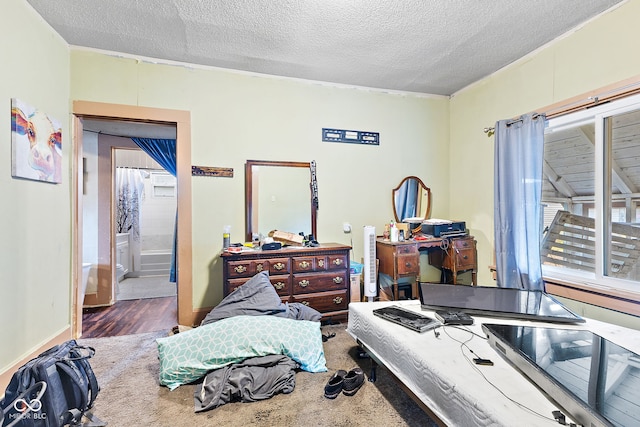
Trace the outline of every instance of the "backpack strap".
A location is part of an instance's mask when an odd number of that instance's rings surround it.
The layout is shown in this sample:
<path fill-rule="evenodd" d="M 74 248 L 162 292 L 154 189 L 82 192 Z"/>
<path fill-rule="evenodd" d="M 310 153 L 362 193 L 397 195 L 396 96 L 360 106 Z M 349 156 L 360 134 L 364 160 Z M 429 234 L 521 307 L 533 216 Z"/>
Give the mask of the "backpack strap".
<path fill-rule="evenodd" d="M 85 410 L 91 409 L 100 389 L 95 374 L 88 360 L 95 355 L 95 350 L 93 347 L 76 345 L 70 353 L 69 360 L 75 361 L 84 372 L 89 384 L 90 396 Z M 88 353 L 83 355 L 81 351 L 85 351 Z"/>
<path fill-rule="evenodd" d="M 72 421 L 79 422 L 85 410 L 86 411 L 89 400 L 89 396 L 87 396 L 89 389 L 88 381 L 84 377 L 78 368 L 73 362 L 61 358 L 56 364 L 56 365 L 73 383 L 76 388 L 82 392 L 79 395 L 80 401 L 77 408 L 69 408 L 66 414 L 65 423 L 69 423 Z"/>

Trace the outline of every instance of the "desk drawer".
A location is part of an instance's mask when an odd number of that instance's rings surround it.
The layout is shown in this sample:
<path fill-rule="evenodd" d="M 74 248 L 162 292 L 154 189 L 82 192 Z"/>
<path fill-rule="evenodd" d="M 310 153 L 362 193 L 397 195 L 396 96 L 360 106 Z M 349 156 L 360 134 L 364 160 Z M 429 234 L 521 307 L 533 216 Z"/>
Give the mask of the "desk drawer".
<path fill-rule="evenodd" d="M 473 238 L 463 238 L 461 239 L 453 239 L 451 242 L 453 251 L 451 251 L 457 270 L 476 269 L 476 253 L 475 242 Z"/>
<path fill-rule="evenodd" d="M 397 256 L 396 263 L 397 261 L 397 271 L 399 275 L 415 274 L 419 273 L 420 268 L 419 265 L 419 256 L 417 252 L 415 254 L 401 255 Z"/>
<path fill-rule="evenodd" d="M 460 239 L 452 239 L 451 242 L 454 248 L 461 250 L 466 249 L 471 249 L 475 248 L 474 242 L 474 238 L 464 238 Z"/>
<path fill-rule="evenodd" d="M 475 250 L 471 248 L 468 249 L 458 250 L 455 251 L 455 261 L 457 270 L 475 269 L 476 263 L 476 259 Z"/>
<path fill-rule="evenodd" d="M 411 254 L 416 254 L 418 253 L 418 249 L 417 245 L 413 244 L 408 244 L 410 245 L 398 245 L 396 248 L 396 252 L 398 255 Z"/>
<path fill-rule="evenodd" d="M 346 270 L 333 273 L 311 274 L 302 274 L 294 275 L 292 282 L 292 294 L 298 294 L 342 289 L 346 289 L 348 283 Z"/>

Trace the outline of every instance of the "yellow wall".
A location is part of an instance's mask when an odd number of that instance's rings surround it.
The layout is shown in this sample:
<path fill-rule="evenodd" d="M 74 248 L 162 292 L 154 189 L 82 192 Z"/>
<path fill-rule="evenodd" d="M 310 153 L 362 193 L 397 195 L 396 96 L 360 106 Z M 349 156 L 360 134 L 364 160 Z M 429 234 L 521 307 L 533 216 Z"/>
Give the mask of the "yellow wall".
<path fill-rule="evenodd" d="M 569 36 L 554 42 L 540 51 L 522 59 L 489 77 L 455 94 L 450 101 L 451 122 L 450 145 L 451 167 L 449 171 L 451 189 L 456 195 L 451 197 L 450 211 L 452 215 L 466 219 L 478 241 L 479 255 L 479 284 L 492 283 L 487 266 L 493 262 L 493 137 L 489 138 L 483 133 L 483 128 L 494 125 L 496 121 L 527 113 L 581 94 L 640 74 L 640 57 L 636 54 L 640 31 L 637 19 L 640 14 L 640 0 L 632 0 L 589 23 Z M 581 313 L 599 318 L 614 319 L 604 311 L 580 306 Z M 640 324 L 637 318 L 630 318 L 637 329 Z"/>
<path fill-rule="evenodd" d="M 71 250 L 70 159 L 71 142 L 69 130 L 69 47 L 24 0 L 3 3 L 0 19 L 0 55 L 2 62 L 0 69 L 0 168 L 0 185 L 2 201 L 0 209 L 0 373 L 68 328 L 70 324 L 71 284 L 70 254 Z M 56 184 L 11 178 L 11 98 L 17 98 L 43 111 L 57 120 L 63 126 L 63 184 Z"/>
<path fill-rule="evenodd" d="M 448 169 L 449 110 L 447 98 L 395 94 L 212 69 L 155 64 L 84 50 L 71 50 L 71 99 L 191 111 L 192 165 L 230 167 L 234 169 L 234 178 L 194 177 L 192 181 L 193 231 L 193 299 L 195 308 L 215 305 L 222 297 L 222 267 L 218 255 L 222 246 L 222 230 L 225 225 L 231 225 L 231 241 L 244 241 L 244 163 L 248 160 L 316 161 L 319 192 L 318 239 L 325 242 L 353 243 L 355 259 L 362 259 L 363 225 L 374 225 L 379 230 L 392 218 L 391 191 L 407 175 L 418 175 L 433 190 L 434 216 L 448 217 L 449 196 Z M 325 127 L 380 132 L 380 146 L 370 146 L 321 142 L 321 131 Z M 353 225 L 353 234 L 344 235 L 342 225 L 346 221 Z"/>

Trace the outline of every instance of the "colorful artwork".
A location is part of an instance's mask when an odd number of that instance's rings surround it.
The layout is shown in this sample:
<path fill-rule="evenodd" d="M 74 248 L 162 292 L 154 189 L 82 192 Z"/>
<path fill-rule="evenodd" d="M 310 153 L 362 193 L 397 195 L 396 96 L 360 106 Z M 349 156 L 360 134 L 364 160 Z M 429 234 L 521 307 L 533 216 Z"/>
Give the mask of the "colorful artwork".
<path fill-rule="evenodd" d="M 55 183 L 62 183 L 62 129 L 58 121 L 43 112 L 16 99 L 12 99 L 11 119 L 12 127 L 12 177 Z"/>

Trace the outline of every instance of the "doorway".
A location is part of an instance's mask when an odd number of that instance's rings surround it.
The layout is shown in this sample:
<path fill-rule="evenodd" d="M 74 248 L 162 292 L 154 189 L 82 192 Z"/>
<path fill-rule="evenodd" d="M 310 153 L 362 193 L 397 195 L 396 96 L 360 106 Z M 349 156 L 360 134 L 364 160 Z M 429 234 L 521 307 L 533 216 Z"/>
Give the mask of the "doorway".
<path fill-rule="evenodd" d="M 180 213 L 177 223 L 177 265 L 177 296 L 174 300 L 174 309 L 164 305 L 163 312 L 174 311 L 173 324 L 194 325 L 196 316 L 193 311 L 191 280 L 191 225 L 189 219 L 191 218 L 190 121 L 190 114 L 184 111 L 170 110 L 76 101 L 74 105 L 74 144 L 73 167 L 74 187 L 76 195 L 74 199 L 74 261 L 74 297 L 73 324 L 74 336 L 79 337 L 83 333 L 82 321 L 83 307 L 85 300 L 82 284 L 83 220 L 83 187 L 85 180 L 83 163 L 87 163 L 83 156 L 83 122 L 98 119 L 116 126 L 135 123 L 142 125 L 168 126 L 175 128 L 176 138 L 177 177 L 176 184 L 177 201 Z M 107 260 L 98 263 L 98 286 L 109 288 L 107 305 L 113 304 L 113 284 L 116 268 L 115 237 L 109 237 L 97 241 L 108 240 L 108 248 L 104 256 Z M 148 309 L 139 309 L 133 310 L 139 314 L 131 318 L 131 322 L 148 322 L 152 316 L 144 314 Z M 113 191 L 108 191 L 108 198 L 112 197 Z"/>

